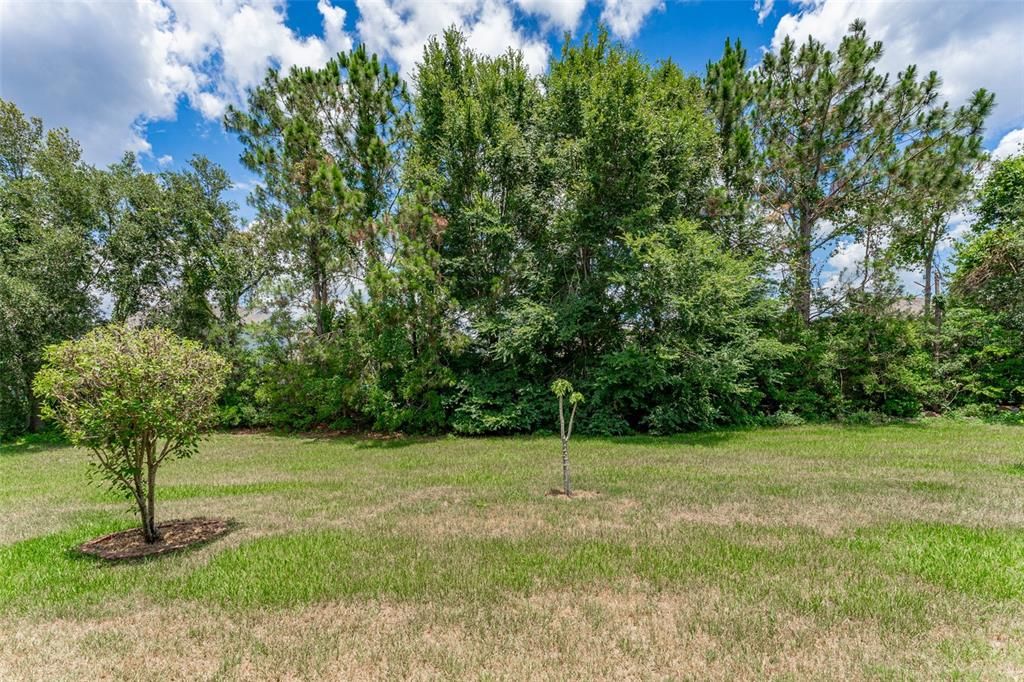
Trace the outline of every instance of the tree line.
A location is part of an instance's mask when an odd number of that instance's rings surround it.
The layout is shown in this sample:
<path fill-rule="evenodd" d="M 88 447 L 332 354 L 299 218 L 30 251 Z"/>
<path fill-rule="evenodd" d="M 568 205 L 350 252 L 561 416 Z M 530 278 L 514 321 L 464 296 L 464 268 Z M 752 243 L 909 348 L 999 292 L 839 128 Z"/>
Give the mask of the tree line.
<path fill-rule="evenodd" d="M 550 430 L 555 415 L 548 388 L 554 378 L 569 377 L 587 396 L 576 422 L 589 433 L 674 432 L 733 424 L 915 416 L 923 411 L 1010 415 L 1024 400 L 1024 156 L 990 164 L 981 142 L 994 96 L 980 89 L 960 108 L 941 100 L 939 76 L 909 67 L 894 76 L 876 70 L 883 49 L 857 21 L 834 51 L 815 40 L 785 44 L 752 67 L 741 44 L 729 42 L 703 75 L 687 74 L 670 61 L 651 64 L 600 32 L 565 42 L 544 76 L 531 75 L 517 51 L 491 58 L 473 52 L 456 29 L 429 40 L 409 86 L 361 45 L 316 69 L 271 70 L 242 106 L 228 109 L 223 124 L 242 143 L 242 163 L 260 179 L 248 199 L 256 217 L 245 224 L 225 194 L 233 184 L 223 169 L 199 155 L 184 170 L 146 174 L 132 154 L 104 170 L 83 163 L 77 143 L 63 130 L 48 130 L 6 101 L 0 109 L 0 434 L 41 428 L 31 386 L 45 347 L 109 321 L 167 328 L 219 352 L 231 367 L 219 413 L 222 425 L 481 433 Z M 972 210 L 976 218 L 951 258 L 941 259 L 952 216 Z M 909 270 L 919 276 L 923 297 L 907 297 L 898 275 Z M 837 252 L 857 255 L 846 271 L 827 267 Z"/>

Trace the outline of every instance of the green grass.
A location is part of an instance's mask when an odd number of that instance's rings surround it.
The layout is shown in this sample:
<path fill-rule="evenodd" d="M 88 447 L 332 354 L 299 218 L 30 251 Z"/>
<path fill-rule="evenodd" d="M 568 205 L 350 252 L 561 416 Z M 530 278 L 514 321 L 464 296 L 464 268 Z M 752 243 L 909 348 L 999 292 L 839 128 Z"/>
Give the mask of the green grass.
<path fill-rule="evenodd" d="M 1013 678 L 1024 674 L 1024 492 L 1017 465 L 1024 457 L 1024 429 L 934 420 L 917 425 L 739 430 L 665 438 L 582 439 L 571 444 L 576 487 L 599 495 L 568 501 L 543 495 L 559 482 L 558 442 L 552 438 L 364 440 L 217 434 L 193 460 L 169 463 L 162 472 L 158 513 L 165 519 L 197 515 L 227 515 L 241 524 L 231 535 L 193 551 L 114 566 L 78 555 L 71 548 L 88 539 L 134 524 L 127 502 L 87 481 L 87 453 L 44 441 L 0 447 L 0 630 L 19 633 L 0 642 L 0 677 L 263 678 L 328 676 L 344 661 L 354 676 L 503 678 L 566 677 Z M 160 665 L 144 673 L 131 663 L 146 649 L 137 634 L 150 628 L 165 642 Z"/>

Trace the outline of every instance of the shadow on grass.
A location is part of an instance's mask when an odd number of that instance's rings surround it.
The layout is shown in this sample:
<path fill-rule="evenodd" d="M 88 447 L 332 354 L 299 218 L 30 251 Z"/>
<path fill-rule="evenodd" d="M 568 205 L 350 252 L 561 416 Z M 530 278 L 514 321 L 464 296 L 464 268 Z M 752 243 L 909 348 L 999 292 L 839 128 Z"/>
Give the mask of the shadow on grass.
<path fill-rule="evenodd" d="M 622 436 L 585 436 L 580 439 L 601 440 L 617 444 L 671 447 L 685 446 L 704 447 L 714 447 L 722 445 L 742 434 L 754 430 L 750 428 L 732 428 L 712 431 L 705 431 L 661 436 L 642 434 Z"/>
<path fill-rule="evenodd" d="M 10 442 L 0 442 L 0 457 L 38 453 L 61 448 L 69 447 L 70 445 L 59 433 L 45 432 L 40 434 L 31 434 L 20 437 Z"/>
<path fill-rule="evenodd" d="M 207 535 L 170 546 L 149 546 L 152 550 L 141 554 L 120 556 L 108 555 L 102 551 L 89 551 L 84 547 L 90 543 L 114 535 L 120 535 L 128 532 L 141 534 L 141 527 L 137 526 L 92 538 L 68 550 L 75 557 L 93 559 L 101 565 L 109 566 L 142 564 L 174 555 L 184 555 L 209 545 L 244 527 L 242 523 L 232 518 L 211 520 L 223 524 L 220 528 Z M 170 538 L 168 526 L 181 522 L 212 521 L 201 517 L 194 519 L 186 519 L 166 521 L 158 524 L 158 528 Z"/>
<path fill-rule="evenodd" d="M 303 445 L 313 445 L 332 442 L 341 443 L 364 449 L 397 449 L 442 440 L 445 436 L 411 435 L 370 432 L 353 433 L 355 432 L 325 430 L 321 431 L 293 431 L 266 429 L 235 429 L 222 431 L 218 433 L 229 435 L 246 435 L 261 434 L 289 440 L 299 441 Z"/>
<path fill-rule="evenodd" d="M 433 436 L 409 436 L 381 437 L 373 435 L 347 437 L 344 441 L 359 449 L 399 449 L 412 446 L 436 442 L 443 439 L 443 437 Z"/>

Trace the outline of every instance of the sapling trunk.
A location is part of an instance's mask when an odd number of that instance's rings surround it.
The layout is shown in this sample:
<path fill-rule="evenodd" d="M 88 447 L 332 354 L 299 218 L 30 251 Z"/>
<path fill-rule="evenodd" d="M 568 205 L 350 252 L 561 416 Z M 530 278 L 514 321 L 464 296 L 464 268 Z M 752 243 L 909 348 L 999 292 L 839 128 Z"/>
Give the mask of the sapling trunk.
<path fill-rule="evenodd" d="M 559 400 L 560 434 L 561 434 L 562 452 L 563 484 L 565 495 L 571 497 L 572 493 L 568 445 L 572 430 L 576 408 L 576 404 L 573 404 L 567 428 L 564 416 L 564 400 L 560 395 Z"/>
<path fill-rule="evenodd" d="M 568 441 L 563 435 L 562 442 L 562 456 L 563 482 L 564 492 L 566 496 L 572 496 L 572 490 L 570 476 L 570 469 L 568 449 Z"/>

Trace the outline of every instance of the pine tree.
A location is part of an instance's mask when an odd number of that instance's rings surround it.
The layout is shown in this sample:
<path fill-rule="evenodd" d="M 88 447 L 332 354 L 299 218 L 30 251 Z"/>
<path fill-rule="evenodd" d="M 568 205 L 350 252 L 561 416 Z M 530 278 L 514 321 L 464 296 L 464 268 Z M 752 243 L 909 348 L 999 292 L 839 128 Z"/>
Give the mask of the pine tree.
<path fill-rule="evenodd" d="M 844 237 L 857 237 L 863 226 L 863 215 L 871 212 L 873 221 L 889 221 L 901 204 L 898 180 L 902 169 L 924 155 L 946 136 L 936 133 L 949 118 L 948 105 L 938 103 L 939 77 L 933 72 L 919 79 L 916 67 L 909 66 L 892 80 L 875 69 L 883 50 L 881 43 L 869 41 L 863 21 L 854 22 L 834 53 L 812 37 L 799 47 L 788 37 L 777 52 L 768 53 L 753 75 L 753 105 L 749 118 L 758 160 L 755 183 L 756 198 L 766 219 L 777 226 L 778 250 L 788 271 L 792 308 L 806 324 L 813 316 L 814 269 L 824 252 Z M 981 90 L 974 100 L 982 105 L 988 96 Z"/>
<path fill-rule="evenodd" d="M 705 79 L 705 94 L 711 114 L 715 121 L 720 145 L 719 184 L 709 192 L 707 210 L 713 229 L 734 251 L 748 255 L 757 251 L 763 244 L 763 235 L 751 211 L 755 162 L 752 134 L 747 116 L 752 100 L 753 92 L 751 80 L 746 68 L 746 51 L 738 39 L 734 46 L 727 38 L 722 58 L 717 62 L 708 62 Z"/>
<path fill-rule="evenodd" d="M 387 225 L 397 197 L 399 167 L 409 135 L 408 96 L 400 77 L 362 47 L 340 54 L 318 70 L 293 68 L 286 77 L 272 69 L 261 86 L 250 92 L 247 111 L 230 108 L 225 118 L 226 127 L 237 134 L 245 149 L 242 158 L 244 165 L 261 176 L 262 183 L 250 198 L 258 212 L 257 225 L 267 232 L 267 245 L 278 255 L 280 271 L 294 273 L 299 289 L 306 293 L 315 333 L 320 337 L 334 328 L 340 284 L 353 284 L 349 276 L 362 274 L 386 252 Z"/>
<path fill-rule="evenodd" d="M 899 261 L 919 267 L 923 276 L 924 317 L 938 319 L 938 311 L 933 311 L 934 283 L 939 277 L 937 258 L 939 247 L 947 237 L 950 217 L 968 204 L 976 176 L 987 156 L 982 146 L 984 120 L 994 106 L 994 95 L 979 90 L 968 104 L 955 111 L 945 111 L 943 117 L 935 121 L 933 131 L 910 144 L 906 151 L 907 162 L 901 168 L 901 176 L 895 184 L 900 195 L 901 207 L 896 220 L 892 248 Z"/>

